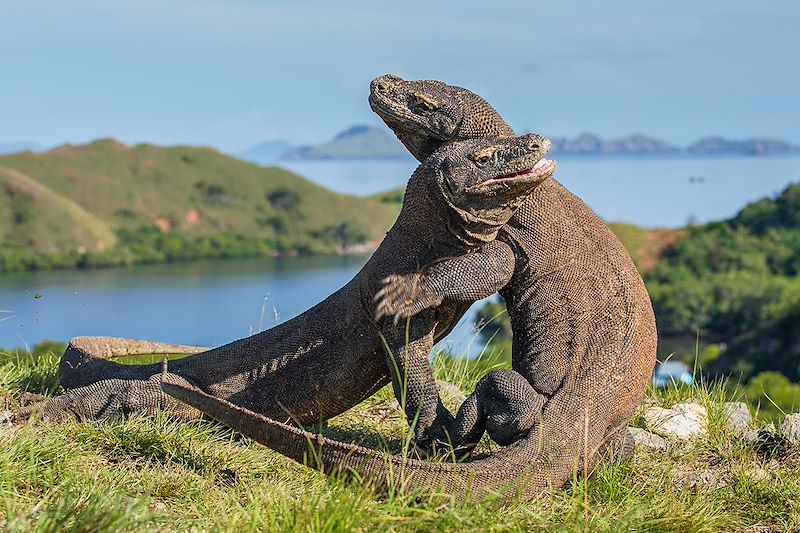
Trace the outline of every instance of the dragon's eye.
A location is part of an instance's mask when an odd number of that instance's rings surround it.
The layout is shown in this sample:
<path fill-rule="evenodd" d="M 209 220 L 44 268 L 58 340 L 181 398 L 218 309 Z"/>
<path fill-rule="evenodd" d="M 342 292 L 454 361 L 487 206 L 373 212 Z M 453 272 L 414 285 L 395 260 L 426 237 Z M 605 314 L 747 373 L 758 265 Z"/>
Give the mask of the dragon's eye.
<path fill-rule="evenodd" d="M 487 165 L 491 163 L 494 159 L 496 151 L 492 148 L 488 148 L 479 151 L 475 153 L 469 155 L 468 158 L 474 162 L 477 166 L 482 167 Z"/>
<path fill-rule="evenodd" d="M 413 101 L 415 106 L 422 111 L 426 112 L 430 112 L 435 111 L 439 107 L 437 103 L 425 95 L 421 93 L 413 93 Z"/>

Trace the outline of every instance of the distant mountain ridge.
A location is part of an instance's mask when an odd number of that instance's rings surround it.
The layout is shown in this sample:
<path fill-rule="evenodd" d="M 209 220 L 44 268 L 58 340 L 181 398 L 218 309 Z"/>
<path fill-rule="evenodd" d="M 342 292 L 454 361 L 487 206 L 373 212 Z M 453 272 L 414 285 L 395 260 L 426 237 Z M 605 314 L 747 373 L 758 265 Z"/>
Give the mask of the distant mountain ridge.
<path fill-rule="evenodd" d="M 671 154 L 716 155 L 720 154 L 756 156 L 760 155 L 800 153 L 800 146 L 776 139 L 760 138 L 741 140 L 730 140 L 715 135 L 701 139 L 685 148 L 679 147 L 659 139 L 639 133 L 617 139 L 604 139 L 592 133 L 582 133 L 574 138 L 560 137 L 551 137 L 554 154 L 608 155 L 619 154 Z M 281 141 L 273 141 L 256 146 L 240 154 L 240 158 L 258 163 L 274 163 L 282 159 L 287 160 L 370 159 L 393 158 L 406 158 L 410 157 L 400 142 L 383 126 L 355 125 L 344 130 L 328 141 L 319 144 L 290 148 L 281 153 L 273 147 L 281 146 Z M 270 147 L 270 157 L 269 161 L 259 155 L 265 145 Z"/>
<path fill-rule="evenodd" d="M 595 135 L 588 133 L 583 133 L 573 139 L 563 138 L 552 138 L 554 153 L 610 154 L 625 153 L 650 153 L 679 152 L 680 148 L 658 139 L 640 134 L 635 134 L 624 138 L 612 140 L 605 140 Z"/>
<path fill-rule="evenodd" d="M 285 141 L 277 140 L 263 142 L 254 146 L 238 154 L 231 154 L 246 161 L 264 165 L 269 165 L 273 164 L 285 154 L 295 148 L 292 144 Z"/>
<path fill-rule="evenodd" d="M 752 139 L 740 141 L 732 141 L 716 136 L 704 138 L 690 145 L 686 150 L 691 153 L 718 154 L 735 153 L 749 155 L 763 155 L 771 153 L 800 153 L 800 145 L 793 145 L 784 141 L 770 138 L 756 139 Z"/>

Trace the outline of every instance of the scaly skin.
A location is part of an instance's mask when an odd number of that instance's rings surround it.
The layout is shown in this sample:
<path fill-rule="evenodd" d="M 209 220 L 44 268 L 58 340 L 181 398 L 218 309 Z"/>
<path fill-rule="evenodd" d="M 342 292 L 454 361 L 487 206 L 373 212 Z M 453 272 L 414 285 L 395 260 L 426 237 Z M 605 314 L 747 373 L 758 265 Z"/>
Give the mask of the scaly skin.
<path fill-rule="evenodd" d="M 546 445 L 565 459 L 580 457 L 586 468 L 594 463 L 600 452 L 625 436 L 625 426 L 642 400 L 655 362 L 657 337 L 652 306 L 643 282 L 626 250 L 615 236 L 584 203 L 552 178 L 535 191 L 500 233 L 494 252 L 514 256 L 514 273 L 509 283 L 499 291 L 506 302 L 513 332 L 512 368 L 528 382 L 533 390 L 523 395 L 523 387 L 517 387 L 505 416 L 524 418 L 525 409 L 518 408 L 526 396 L 537 406 L 544 400 L 541 424 Z M 496 111 L 470 91 L 438 82 L 404 80 L 391 75 L 377 78 L 371 84 L 370 104 L 378 113 L 419 160 L 439 144 L 476 136 L 474 124 L 491 124 L 485 131 L 494 133 L 508 127 Z M 467 255 L 422 268 L 418 273 L 390 278 L 382 290 L 381 312 L 399 319 L 415 315 L 437 301 L 433 296 L 447 298 L 457 286 L 459 294 L 476 288 L 471 280 L 484 274 L 471 266 Z M 490 422 L 496 414 L 470 404 L 492 405 L 486 398 L 508 381 L 508 377 L 480 390 L 466 402 L 458 416 Z M 437 134 L 433 125 L 448 121 L 439 115 L 460 118 L 463 127 L 445 135 Z M 562 467 L 567 461 L 553 464 L 554 476 L 548 476 L 562 485 L 572 472 Z M 490 294 L 474 289 L 471 294 L 479 299 Z M 458 423 L 450 432 L 461 439 Z M 471 438 L 456 444 L 469 447 Z M 568 416 L 560 412 L 567 405 Z M 451 111 L 460 104 L 460 112 Z"/>
<path fill-rule="evenodd" d="M 328 471 L 353 471 L 382 485 L 396 484 L 400 472 L 405 488 L 440 488 L 449 492 L 485 494 L 511 488 L 524 498 L 532 498 L 547 486 L 561 486 L 577 471 L 588 472 L 613 446 L 628 444 L 626 426 L 644 395 L 655 360 L 657 338 L 653 312 L 646 289 L 630 257 L 612 232 L 576 197 L 551 178 L 533 192 L 501 232 L 491 251 L 484 253 L 514 270 L 509 282 L 499 289 L 508 307 L 514 335 L 511 371 L 487 375 L 444 432 L 454 445 L 469 450 L 485 428 L 494 439 L 511 444 L 490 457 L 461 464 L 438 464 L 391 456 L 291 429 L 168 379 L 161 386 L 194 407 L 294 459 Z M 407 82 L 392 75 L 373 80 L 370 103 L 418 159 L 426 158 L 434 148 L 477 135 L 474 124 L 487 125 L 486 132 L 511 131 L 500 116 L 483 100 L 466 90 L 431 81 Z M 414 316 L 445 299 L 472 300 L 492 294 L 478 283 L 494 273 L 475 263 L 473 254 L 468 253 L 423 266 L 419 271 L 389 276 L 380 292 L 379 315 L 400 318 Z"/>
<path fill-rule="evenodd" d="M 453 417 L 440 403 L 427 358 L 435 339 L 449 331 L 468 307 L 461 301 L 449 300 L 405 324 L 396 324 L 390 319 L 375 321 L 373 298 L 388 274 L 414 272 L 424 263 L 474 250 L 479 262 L 494 245 L 495 235 L 516 209 L 548 174 L 493 182 L 498 175 L 530 169 L 543 155 L 547 140 L 534 135 L 499 140 L 477 139 L 443 151 L 418 168 L 410 182 L 401 213 L 377 251 L 351 282 L 312 309 L 275 328 L 212 350 L 120 339 L 79 338 L 72 341 L 61 362 L 62 382 L 68 393 L 17 413 L 14 419 L 24 419 L 41 407 L 45 418 L 53 420 L 68 418 L 94 419 L 171 407 L 187 418 L 198 414 L 163 393 L 158 384 L 161 365 L 125 366 L 101 358 L 132 353 L 196 353 L 189 357 L 169 363 L 171 372 L 186 384 L 256 412 L 300 425 L 318 422 L 344 412 L 389 382 L 390 373 L 412 376 L 402 384 L 395 378 L 395 389 L 410 416 L 417 417 L 417 435 L 421 448 L 443 436 L 429 429 L 448 427 Z M 494 150 L 492 163 L 477 167 L 481 152 Z M 511 271 L 486 263 L 508 277 Z"/>

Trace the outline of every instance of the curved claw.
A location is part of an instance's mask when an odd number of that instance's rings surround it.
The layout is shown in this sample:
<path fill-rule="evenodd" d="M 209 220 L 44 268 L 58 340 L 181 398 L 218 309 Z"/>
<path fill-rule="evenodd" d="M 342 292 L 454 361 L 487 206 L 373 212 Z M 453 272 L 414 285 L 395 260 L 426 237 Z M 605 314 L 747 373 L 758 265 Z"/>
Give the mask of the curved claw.
<path fill-rule="evenodd" d="M 401 319 L 411 317 L 419 311 L 414 310 L 421 274 L 410 274 L 408 275 L 390 275 L 381 280 L 382 287 L 376 294 L 372 301 L 377 302 L 375 313 L 375 319 L 379 320 L 386 317 L 393 317 L 393 322 L 396 326 Z"/>

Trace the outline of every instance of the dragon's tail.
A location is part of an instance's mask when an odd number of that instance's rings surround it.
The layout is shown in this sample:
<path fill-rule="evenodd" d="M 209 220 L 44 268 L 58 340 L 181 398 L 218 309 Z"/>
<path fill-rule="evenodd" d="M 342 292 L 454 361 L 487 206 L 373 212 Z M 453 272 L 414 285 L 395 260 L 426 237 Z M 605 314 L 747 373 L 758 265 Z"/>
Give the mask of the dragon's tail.
<path fill-rule="evenodd" d="M 119 364 L 109 361 L 111 358 L 130 355 L 153 354 L 195 354 L 208 350 L 208 348 L 196 347 L 141 340 L 116 338 L 112 337 L 76 337 L 71 340 L 60 361 L 59 372 L 62 386 L 66 389 L 72 389 L 92 384 L 101 379 L 108 379 L 119 377 L 122 369 Z"/>
<path fill-rule="evenodd" d="M 172 375 L 164 373 L 161 384 L 162 390 L 243 434 L 297 462 L 330 473 L 340 472 L 353 474 L 382 488 L 392 487 L 405 491 L 416 489 L 439 490 L 451 494 L 471 494 L 480 496 L 494 494 L 514 494 L 530 499 L 547 487 L 564 484 L 563 473 L 549 468 L 542 452 L 541 431 L 533 431 L 526 437 L 486 458 L 464 463 L 435 463 L 382 453 L 359 446 L 340 442 L 268 418 L 201 391 L 185 382 L 171 379 Z M 570 464 L 568 472 L 575 472 Z"/>

